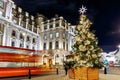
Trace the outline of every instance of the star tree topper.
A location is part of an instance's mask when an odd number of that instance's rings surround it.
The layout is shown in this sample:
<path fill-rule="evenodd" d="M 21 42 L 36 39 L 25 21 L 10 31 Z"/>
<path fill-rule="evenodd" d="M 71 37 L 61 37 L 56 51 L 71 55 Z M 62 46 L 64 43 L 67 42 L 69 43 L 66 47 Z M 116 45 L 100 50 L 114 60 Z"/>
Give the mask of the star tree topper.
<path fill-rule="evenodd" d="M 87 8 L 82 5 L 82 9 L 81 7 L 79 11 L 80 13 L 81 14 L 87 13 L 86 12 Z"/>

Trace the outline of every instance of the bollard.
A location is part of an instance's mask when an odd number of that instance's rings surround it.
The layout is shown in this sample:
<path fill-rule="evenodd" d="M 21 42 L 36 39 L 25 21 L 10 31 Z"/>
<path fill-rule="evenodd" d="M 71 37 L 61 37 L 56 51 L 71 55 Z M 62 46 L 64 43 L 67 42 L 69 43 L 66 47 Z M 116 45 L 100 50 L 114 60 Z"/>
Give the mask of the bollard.
<path fill-rule="evenodd" d="M 67 75 L 68 70 L 69 69 L 65 68 L 65 75 Z"/>
<path fill-rule="evenodd" d="M 56 68 L 56 73 L 58 76 L 59 73 L 58 68 Z"/>
<path fill-rule="evenodd" d="M 107 74 L 107 69 L 108 68 L 104 67 L 104 74 Z"/>
<path fill-rule="evenodd" d="M 29 68 L 28 73 L 28 79 L 31 79 L 31 70 Z"/>

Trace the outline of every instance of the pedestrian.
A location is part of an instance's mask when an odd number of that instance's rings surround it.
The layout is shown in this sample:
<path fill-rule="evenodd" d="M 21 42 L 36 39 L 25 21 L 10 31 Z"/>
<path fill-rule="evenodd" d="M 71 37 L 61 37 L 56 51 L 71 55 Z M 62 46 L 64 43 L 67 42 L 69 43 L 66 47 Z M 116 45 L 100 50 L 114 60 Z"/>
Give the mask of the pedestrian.
<path fill-rule="evenodd" d="M 105 65 L 104 70 L 104 74 L 107 74 L 107 69 Z"/>
<path fill-rule="evenodd" d="M 63 68 L 65 69 L 65 75 L 67 75 L 68 69 L 67 67 Z"/>
<path fill-rule="evenodd" d="M 28 79 L 31 79 L 31 70 L 29 68 L 28 73 Z"/>

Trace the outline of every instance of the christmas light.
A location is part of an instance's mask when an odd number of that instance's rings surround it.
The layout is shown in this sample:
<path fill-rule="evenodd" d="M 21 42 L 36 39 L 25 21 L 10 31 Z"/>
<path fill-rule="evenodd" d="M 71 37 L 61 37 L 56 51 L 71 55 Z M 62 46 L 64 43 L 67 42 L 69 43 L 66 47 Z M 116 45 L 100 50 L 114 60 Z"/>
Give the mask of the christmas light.
<path fill-rule="evenodd" d="M 86 12 L 87 8 L 82 5 L 82 9 L 81 7 L 79 11 L 80 13 L 81 14 L 87 13 Z"/>

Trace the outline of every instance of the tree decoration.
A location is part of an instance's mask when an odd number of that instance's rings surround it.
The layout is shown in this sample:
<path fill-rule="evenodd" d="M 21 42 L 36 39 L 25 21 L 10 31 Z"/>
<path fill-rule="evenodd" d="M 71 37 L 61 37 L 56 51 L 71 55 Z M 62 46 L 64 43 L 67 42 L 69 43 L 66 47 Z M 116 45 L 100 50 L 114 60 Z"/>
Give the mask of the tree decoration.
<path fill-rule="evenodd" d="M 79 9 L 81 10 L 79 10 L 81 15 L 80 14 L 80 19 L 79 23 L 76 27 L 76 29 L 75 27 L 76 33 L 74 39 L 74 43 L 73 48 L 75 56 L 74 55 L 74 59 L 77 63 L 73 66 L 75 67 L 79 67 L 77 66 L 84 67 L 88 67 L 97 68 L 101 68 L 103 66 L 103 62 L 100 62 L 100 60 L 102 49 L 98 47 L 98 40 L 96 36 L 95 38 L 95 34 L 91 31 L 90 32 L 90 27 L 92 24 L 92 23 L 87 17 L 84 13 L 85 13 L 87 9 L 86 8 L 82 6 L 83 7 Z"/>

